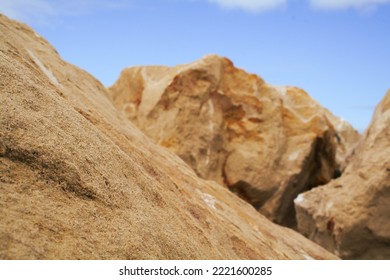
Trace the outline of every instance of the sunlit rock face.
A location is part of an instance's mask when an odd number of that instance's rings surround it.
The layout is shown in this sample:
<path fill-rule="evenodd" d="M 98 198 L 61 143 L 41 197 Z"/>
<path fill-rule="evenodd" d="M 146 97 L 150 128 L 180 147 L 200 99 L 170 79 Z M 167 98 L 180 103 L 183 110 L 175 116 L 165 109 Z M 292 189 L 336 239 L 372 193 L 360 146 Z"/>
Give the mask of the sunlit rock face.
<path fill-rule="evenodd" d="M 195 170 L 200 177 L 216 181 L 238 194 L 271 220 L 284 225 L 295 226 L 295 213 L 292 200 L 300 193 L 327 182 L 337 173 L 349 150 L 347 146 L 357 140 L 358 134 L 351 126 L 339 119 L 323 108 L 304 91 L 294 87 L 280 87 L 267 84 L 259 77 L 237 68 L 228 59 L 213 55 L 209 55 L 194 63 L 173 67 L 153 66 L 128 68 L 124 70 L 116 83 L 109 89 L 111 97 L 116 107 L 157 143 L 173 151 Z"/>
<path fill-rule="evenodd" d="M 354 151 L 342 176 L 326 185 L 312 190 L 299 196 L 295 202 L 299 231 L 314 241 L 343 258 L 364 259 L 390 259 L 390 90 L 376 109 L 371 123 Z"/>
<path fill-rule="evenodd" d="M 0 15 L 0 259 L 310 259 L 337 258 L 297 233 L 273 224 L 246 203 L 217 183 L 201 179 L 177 156 L 152 142 L 116 110 L 107 96 L 106 89 L 88 73 L 63 61 L 52 47 L 41 37 L 28 27 Z"/>

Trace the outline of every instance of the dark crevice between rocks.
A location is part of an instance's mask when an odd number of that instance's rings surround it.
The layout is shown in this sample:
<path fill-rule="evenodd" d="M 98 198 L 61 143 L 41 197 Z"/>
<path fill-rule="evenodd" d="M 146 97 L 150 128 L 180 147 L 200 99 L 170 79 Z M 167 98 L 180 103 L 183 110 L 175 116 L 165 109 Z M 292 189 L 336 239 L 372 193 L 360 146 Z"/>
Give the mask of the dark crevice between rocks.
<path fill-rule="evenodd" d="M 333 136 L 331 132 L 327 132 L 321 137 L 317 137 L 312 146 L 311 152 L 305 160 L 302 166 L 302 171 L 289 181 L 292 186 L 287 187 L 286 190 L 290 190 L 290 193 L 284 192 L 286 198 L 285 202 L 280 204 L 280 208 L 276 212 L 281 213 L 280 217 L 277 217 L 275 221 L 277 223 L 291 228 L 296 229 L 297 225 L 296 214 L 293 201 L 287 201 L 287 198 L 292 197 L 296 197 L 300 194 L 327 183 L 333 178 L 336 168 L 335 153 L 335 149 L 331 148 L 333 146 L 326 144 L 331 140 Z"/>
<path fill-rule="evenodd" d="M 340 171 L 336 169 L 335 154 L 335 150 L 328 143 L 332 140 L 334 136 L 332 132 L 327 132 L 321 137 L 319 137 L 313 142 L 311 152 L 307 157 L 303 163 L 301 172 L 290 178 L 288 185 L 281 186 L 284 190 L 281 196 L 281 202 L 273 217 L 269 217 L 273 222 L 293 229 L 297 228 L 296 214 L 293 200 L 290 197 L 296 197 L 300 194 L 321 185 L 328 183 L 335 176 L 337 176 Z M 225 166 L 222 169 L 222 177 L 226 186 L 233 192 L 260 212 L 262 207 L 274 194 L 279 188 L 272 188 L 268 191 L 260 190 L 256 188 L 246 181 L 241 180 L 233 184 L 229 182 L 225 173 Z"/>
<path fill-rule="evenodd" d="M 342 171 L 338 168 L 336 168 L 333 173 L 332 179 L 336 179 L 340 177 L 341 177 L 342 173 Z"/>
<path fill-rule="evenodd" d="M 241 180 L 230 186 L 229 187 L 230 190 L 241 198 L 245 201 L 252 205 L 256 210 L 259 210 L 264 204 L 274 193 L 274 191 L 266 191 L 260 190 L 252 186 L 250 183 Z"/>

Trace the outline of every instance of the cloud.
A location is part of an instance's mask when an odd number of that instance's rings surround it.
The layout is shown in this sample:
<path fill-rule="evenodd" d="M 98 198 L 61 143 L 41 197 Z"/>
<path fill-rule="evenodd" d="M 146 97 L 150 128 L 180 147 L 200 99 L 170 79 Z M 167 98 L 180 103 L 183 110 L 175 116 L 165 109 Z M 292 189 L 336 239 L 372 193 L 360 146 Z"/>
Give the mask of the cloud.
<path fill-rule="evenodd" d="M 113 10 L 116 9 L 121 9 L 127 7 L 131 1 L 121 0 L 0 0 L 0 12 L 12 18 L 29 22 L 33 21 L 34 22 L 42 23 L 53 17 L 62 16 L 74 16 L 87 14 L 94 11 L 105 9 Z"/>
<path fill-rule="evenodd" d="M 236 9 L 234 8 L 240 9 L 251 12 L 260 12 L 268 10 L 270 10 L 282 7 L 286 5 L 288 0 L 209 0 L 209 2 L 215 3 L 225 8 L 232 9 Z"/>
<path fill-rule="evenodd" d="M 141 0 L 0 0 L 0 12 L 12 18 L 28 22 L 33 22 L 37 23 L 50 22 L 50 19 L 60 16 L 75 16 L 89 14 L 97 11 L 106 10 L 117 10 L 129 8 L 137 1 L 141 2 Z M 363 11 L 373 11 L 378 6 L 384 4 L 390 4 L 390 0 L 201 0 L 207 1 L 228 9 L 240 9 L 249 12 L 262 12 L 287 6 L 290 3 L 299 1 L 310 6 L 314 10 L 331 10 L 355 9 Z"/>
<path fill-rule="evenodd" d="M 385 4 L 390 4 L 390 0 L 303 0 L 299 0 L 306 4 L 308 3 L 315 10 L 340 10 L 354 8 L 363 11 L 373 11 L 378 5 Z M 209 2 L 218 4 L 222 7 L 232 9 L 240 9 L 251 12 L 261 12 L 278 8 L 286 6 L 288 2 L 299 1 L 297 0 L 208 0 Z"/>
<path fill-rule="evenodd" d="M 375 9 L 378 5 L 383 4 L 389 4 L 390 0 L 309 0 L 309 2 L 312 8 L 318 9 L 329 10 L 339 10 L 352 8 L 359 9 L 367 10 L 368 9 Z"/>
<path fill-rule="evenodd" d="M 12 18 L 24 20 L 27 14 L 36 15 L 36 14 L 53 15 L 55 14 L 55 10 L 52 5 L 50 5 L 49 1 L 45 0 L 31 0 L 33 1 L 25 0 L 5 0 L 0 2 L 0 12 Z"/>

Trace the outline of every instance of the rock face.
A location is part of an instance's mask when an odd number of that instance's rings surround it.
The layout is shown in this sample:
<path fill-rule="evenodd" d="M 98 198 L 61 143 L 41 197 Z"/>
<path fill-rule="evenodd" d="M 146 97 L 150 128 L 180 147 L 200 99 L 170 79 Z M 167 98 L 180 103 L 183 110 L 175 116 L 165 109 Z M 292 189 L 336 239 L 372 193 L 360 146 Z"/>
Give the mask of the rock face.
<path fill-rule="evenodd" d="M 341 163 L 337 163 L 335 158 L 338 142 L 339 146 L 346 145 L 345 137 L 339 137 L 335 132 L 335 127 L 345 129 L 357 134 L 352 128 L 325 110 L 306 93 L 300 89 L 292 87 L 279 87 L 268 85 L 258 76 L 249 74 L 235 67 L 228 59 L 212 55 L 191 64 L 174 67 L 136 67 L 125 69 L 116 83 L 109 89 L 115 105 L 121 111 L 150 137 L 159 144 L 173 151 L 192 167 L 200 177 L 212 180 L 225 185 L 238 194 L 271 220 L 284 225 L 295 226 L 295 216 L 293 200 L 298 194 L 330 180 Z M 337 150 L 340 162 L 344 159 L 347 148 Z"/>
<path fill-rule="evenodd" d="M 345 168 L 348 160 L 355 147 L 361 138 L 361 135 L 346 121 L 335 116 L 329 111 L 326 109 L 324 109 L 325 114 L 328 119 L 332 124 L 335 130 L 336 146 L 337 144 L 336 155 L 336 163 L 335 178 L 341 175 Z"/>
<path fill-rule="evenodd" d="M 358 145 L 350 159 L 345 171 L 341 177 L 324 186 L 312 190 L 299 196 L 295 201 L 299 231 L 314 241 L 343 258 L 352 259 L 390 259 L 390 90 L 376 109 L 373 119 L 369 128 L 365 133 L 362 140 Z"/>
<path fill-rule="evenodd" d="M 154 144 L 117 111 L 107 98 L 107 92 L 101 84 L 86 72 L 61 60 L 57 53 L 46 41 L 25 25 L 0 17 L 0 259 L 282 259 L 335 258 L 335 256 L 293 231 L 273 224 L 247 204 L 217 183 L 202 180 L 177 156 Z"/>

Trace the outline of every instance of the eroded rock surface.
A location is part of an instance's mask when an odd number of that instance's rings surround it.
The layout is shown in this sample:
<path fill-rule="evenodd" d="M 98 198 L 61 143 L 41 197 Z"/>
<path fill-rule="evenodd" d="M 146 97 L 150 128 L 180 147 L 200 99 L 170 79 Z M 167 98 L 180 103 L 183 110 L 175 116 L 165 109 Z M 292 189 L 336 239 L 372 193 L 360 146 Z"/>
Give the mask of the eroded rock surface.
<path fill-rule="evenodd" d="M 344 175 L 324 186 L 312 190 L 299 196 L 295 201 L 297 212 L 298 227 L 299 231 L 319 244 L 343 258 L 351 259 L 390 259 L 390 90 L 376 109 L 372 122 L 349 160 Z"/>
<path fill-rule="evenodd" d="M 175 155 L 154 144 L 117 111 L 108 99 L 106 90 L 98 81 L 84 71 L 61 60 L 55 50 L 41 37 L 24 25 L 0 16 L 0 259 L 286 259 L 335 258 L 335 256 L 293 231 L 273 224 L 225 188 L 213 182 L 199 179 L 191 169 Z"/>
<path fill-rule="evenodd" d="M 339 135 L 337 129 L 349 130 L 357 134 L 349 124 L 343 123 L 329 112 L 325 110 L 304 91 L 294 87 L 278 87 L 267 84 L 260 78 L 235 67 L 228 59 L 211 55 L 191 64 L 172 67 L 133 67 L 124 70 L 118 80 L 110 89 L 111 96 L 117 108 L 126 114 L 128 118 L 159 144 L 168 148 L 179 156 L 193 168 L 200 177 L 212 180 L 225 185 L 238 194 L 271 220 L 284 225 L 294 226 L 295 220 L 293 200 L 298 194 L 318 185 L 327 183 L 337 172 L 348 151 L 336 147 L 347 146 L 344 133 Z"/>

